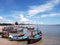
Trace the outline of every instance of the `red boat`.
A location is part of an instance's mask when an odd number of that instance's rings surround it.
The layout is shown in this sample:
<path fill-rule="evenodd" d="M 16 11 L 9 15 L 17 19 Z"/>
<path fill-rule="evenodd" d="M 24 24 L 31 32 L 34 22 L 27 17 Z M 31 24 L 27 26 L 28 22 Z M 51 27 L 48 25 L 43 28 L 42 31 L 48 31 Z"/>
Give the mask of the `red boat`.
<path fill-rule="evenodd" d="M 2 35 L 0 36 L 5 37 L 9 37 L 9 33 L 16 33 L 18 31 L 12 27 L 8 26 L 10 27 L 4 27 L 2 30 Z"/>

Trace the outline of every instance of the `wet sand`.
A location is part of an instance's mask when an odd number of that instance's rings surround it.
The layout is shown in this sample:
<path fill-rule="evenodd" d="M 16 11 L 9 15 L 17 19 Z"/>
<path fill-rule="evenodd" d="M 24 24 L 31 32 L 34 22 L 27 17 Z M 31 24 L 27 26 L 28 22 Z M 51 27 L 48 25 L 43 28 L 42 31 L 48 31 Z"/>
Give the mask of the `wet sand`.
<path fill-rule="evenodd" d="M 43 33 L 42 40 L 40 40 L 40 41 L 33 44 L 27 44 L 27 41 L 9 41 L 9 39 L 5 38 L 0 38 L 0 45 L 60 45 L 60 36 L 53 35 L 49 33 Z M 59 33 L 59 35 L 60 35 L 60 34 Z"/>
<path fill-rule="evenodd" d="M 24 42 L 20 41 L 9 41 L 8 39 L 4 38 L 0 38 L 0 45 L 26 45 L 26 42 L 28 41 L 22 41 Z"/>

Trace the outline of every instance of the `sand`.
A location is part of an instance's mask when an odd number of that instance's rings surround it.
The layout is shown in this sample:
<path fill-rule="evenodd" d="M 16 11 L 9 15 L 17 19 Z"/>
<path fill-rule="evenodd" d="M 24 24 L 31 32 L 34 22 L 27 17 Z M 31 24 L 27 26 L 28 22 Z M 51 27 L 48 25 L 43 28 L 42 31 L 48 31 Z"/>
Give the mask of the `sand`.
<path fill-rule="evenodd" d="M 38 42 L 33 44 L 27 44 L 27 41 L 9 41 L 9 39 L 7 38 L 0 38 L 0 45 L 60 45 L 60 38 L 56 36 L 52 35 L 54 36 L 52 36 L 48 34 L 43 34 L 42 38 L 43 39 Z M 0 30 L 1 32 L 1 28 L 4 26 L 1 27 L 0 25 Z"/>

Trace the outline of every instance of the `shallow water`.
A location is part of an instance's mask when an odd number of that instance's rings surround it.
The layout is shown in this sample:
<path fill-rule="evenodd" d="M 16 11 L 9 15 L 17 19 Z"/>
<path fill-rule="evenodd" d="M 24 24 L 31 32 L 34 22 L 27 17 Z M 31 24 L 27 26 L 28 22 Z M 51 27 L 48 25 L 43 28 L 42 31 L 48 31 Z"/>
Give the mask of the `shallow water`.
<path fill-rule="evenodd" d="M 40 40 L 40 41 L 33 44 L 27 44 L 27 41 L 21 41 L 23 42 L 19 41 L 9 41 L 8 39 L 4 39 L 0 38 L 0 43 L 3 45 L 6 44 L 4 45 L 8 45 L 9 42 L 9 45 L 60 45 L 60 26 L 53 26 L 49 25 L 51 26 L 47 25 L 48 26 L 44 25 L 38 25 L 39 28 L 42 32 L 42 40 Z M 2 43 L 3 43 L 4 44 L 2 44 Z"/>
<path fill-rule="evenodd" d="M 49 25 L 45 26 L 47 25 L 41 26 L 43 25 L 39 26 L 39 29 L 42 31 L 43 35 L 42 42 L 40 44 L 40 42 L 37 44 L 36 42 L 36 45 L 55 45 L 60 45 L 60 26 L 50 26 L 52 25 L 48 26 Z"/>

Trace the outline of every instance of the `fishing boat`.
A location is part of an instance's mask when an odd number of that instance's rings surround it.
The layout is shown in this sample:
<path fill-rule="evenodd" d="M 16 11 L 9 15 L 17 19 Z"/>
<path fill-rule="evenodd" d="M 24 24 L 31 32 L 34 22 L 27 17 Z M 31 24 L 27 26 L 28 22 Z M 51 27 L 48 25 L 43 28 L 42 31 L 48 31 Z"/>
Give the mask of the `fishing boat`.
<path fill-rule="evenodd" d="M 9 33 L 16 33 L 17 31 L 17 30 L 10 26 L 6 26 L 8 27 L 4 27 L 2 30 L 1 38 L 2 36 L 2 38 L 5 37 L 9 37 Z"/>
<path fill-rule="evenodd" d="M 29 36 L 27 41 L 29 41 L 26 43 L 31 44 L 35 43 L 41 40 L 42 38 L 42 32 L 41 31 L 37 29 L 38 30 L 34 30 L 34 28 L 29 28 L 27 29 L 31 31 L 31 36 Z M 33 33 L 34 31 L 38 33 L 34 34 Z"/>
<path fill-rule="evenodd" d="M 26 32 L 27 28 L 25 27 L 17 27 L 17 33 L 9 33 L 9 39 L 10 41 L 17 40 L 22 41 L 27 40 L 28 36 L 27 37 Z"/>
<path fill-rule="evenodd" d="M 39 39 L 42 39 L 42 32 L 37 28 L 36 30 L 35 28 L 31 26 L 32 27 L 28 27 L 18 26 L 11 27 L 13 26 L 8 26 L 10 27 L 4 27 L 2 31 L 2 37 L 8 37 L 10 41 L 17 40 L 21 40 L 19 41 L 24 40 L 22 41 L 27 40 L 28 42 L 26 43 L 31 44 L 35 43 L 41 40 Z"/>
<path fill-rule="evenodd" d="M 22 41 L 27 40 L 28 36 L 24 35 L 20 35 L 12 34 L 9 36 L 9 40 L 12 41 L 14 40 L 18 41 Z"/>

